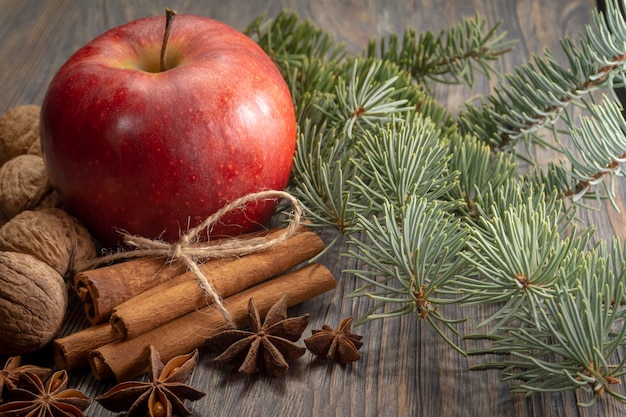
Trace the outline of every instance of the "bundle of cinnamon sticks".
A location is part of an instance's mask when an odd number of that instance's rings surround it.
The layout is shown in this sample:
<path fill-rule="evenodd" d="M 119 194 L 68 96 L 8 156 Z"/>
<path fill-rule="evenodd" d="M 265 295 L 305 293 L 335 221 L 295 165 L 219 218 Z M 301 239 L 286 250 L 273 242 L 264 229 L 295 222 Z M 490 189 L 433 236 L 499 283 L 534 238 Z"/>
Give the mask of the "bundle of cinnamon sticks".
<path fill-rule="evenodd" d="M 222 313 L 211 305 L 212 301 L 199 286 L 195 275 L 183 266 L 162 259 L 139 258 L 79 273 L 75 278 L 74 286 L 84 305 L 86 315 L 92 326 L 53 341 L 53 351 L 57 366 L 69 370 L 89 366 L 96 380 L 114 376 L 118 381 L 131 379 L 147 371 L 150 345 L 155 347 L 164 361 L 202 346 L 206 339 L 227 327 L 227 323 Z M 301 230 L 286 240 L 266 250 L 235 258 L 209 260 L 199 268 L 220 296 L 236 327 L 242 328 L 248 325 L 247 303 L 252 297 L 262 315 L 286 293 L 289 306 L 293 306 L 334 288 L 336 284 L 331 272 L 322 265 L 307 262 L 323 250 L 324 244 L 318 235 L 309 231 Z M 267 233 L 280 233 L 279 229 Z"/>

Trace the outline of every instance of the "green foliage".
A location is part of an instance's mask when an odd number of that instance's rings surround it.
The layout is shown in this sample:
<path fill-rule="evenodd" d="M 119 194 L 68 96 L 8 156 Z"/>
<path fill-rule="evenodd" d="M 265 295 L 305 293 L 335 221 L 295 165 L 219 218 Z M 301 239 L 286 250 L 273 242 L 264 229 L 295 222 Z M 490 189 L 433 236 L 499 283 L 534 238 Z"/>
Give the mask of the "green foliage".
<path fill-rule="evenodd" d="M 362 201 L 360 209 L 361 214 L 368 210 L 374 213 L 381 213 L 385 204 L 390 204 L 401 208 L 411 196 L 420 196 L 432 201 L 443 200 L 457 183 L 458 172 L 451 172 L 448 164 L 451 156 L 445 142 L 441 140 L 441 132 L 433 127 L 433 123 L 418 116 L 408 116 L 385 125 L 379 125 L 363 133 L 355 144 L 355 176 L 351 181 Z"/>
<path fill-rule="evenodd" d="M 539 320 L 524 322 L 507 330 L 506 335 L 495 338 L 489 352 L 504 356 L 503 360 L 493 364 L 502 368 L 503 380 L 519 381 L 518 385 L 512 387 L 513 392 L 529 393 L 542 392 L 557 392 L 569 390 L 581 390 L 588 393 L 589 400 L 578 405 L 591 406 L 599 396 L 607 394 L 623 402 L 626 398 L 615 389 L 626 372 L 626 360 L 619 350 L 626 342 L 626 334 L 624 300 L 624 285 L 623 248 L 615 239 L 609 253 L 604 244 L 579 257 L 576 269 L 567 280 L 562 280 L 553 287 L 551 297 L 543 299 L 542 309 L 538 310 Z"/>
<path fill-rule="evenodd" d="M 491 64 L 501 55 L 509 51 L 512 43 L 505 39 L 506 32 L 498 32 L 499 24 L 488 29 L 486 21 L 477 14 L 473 19 L 465 18 L 459 24 L 442 31 L 436 35 L 431 30 L 418 35 L 414 29 L 407 27 L 401 42 L 397 34 L 391 34 L 385 39 L 370 41 L 365 55 L 396 63 L 401 68 L 409 73 L 416 82 L 427 86 L 431 83 L 466 84 L 473 87 L 477 71 L 483 75 L 498 74 Z"/>
<path fill-rule="evenodd" d="M 494 92 L 483 100 L 480 107 L 470 106 L 459 118 L 461 132 L 476 132 L 481 139 L 497 150 L 514 151 L 517 144 L 522 141 L 528 144 L 534 143 L 550 145 L 544 137 L 544 128 L 551 128 L 557 120 L 564 120 L 570 125 L 573 119 L 569 113 L 572 104 L 588 108 L 590 102 L 583 99 L 597 89 L 611 87 L 616 84 L 623 84 L 626 59 L 624 52 L 626 48 L 626 22 L 620 11 L 619 0 L 608 0 L 606 16 L 594 10 L 593 25 L 587 27 L 585 32 L 581 34 L 577 44 L 567 37 L 561 40 L 562 52 L 567 58 L 567 65 L 559 63 L 551 51 L 545 50 L 543 56 L 535 56 L 528 64 L 517 67 L 513 73 L 506 75 L 505 80 Z"/>
<path fill-rule="evenodd" d="M 375 300 L 375 304 L 360 322 L 364 322 L 383 317 L 390 317 L 403 314 L 414 313 L 432 325 L 434 329 L 456 349 L 462 351 L 437 324 L 441 323 L 455 334 L 459 334 L 455 327 L 456 321 L 444 318 L 438 307 L 456 301 L 436 295 L 450 290 L 450 284 L 463 266 L 463 261 L 457 254 L 463 250 L 468 232 L 467 228 L 462 225 L 459 218 L 455 218 L 440 208 L 439 204 L 413 194 L 408 197 L 406 202 L 398 208 L 395 204 L 384 201 L 380 215 L 372 218 L 358 215 L 358 226 L 364 232 L 366 240 L 354 238 L 350 241 L 356 250 L 348 253 L 368 267 L 349 271 L 369 284 L 354 292 L 351 296 L 367 296 Z M 393 307 L 375 315 L 375 312 L 389 306 Z"/>
<path fill-rule="evenodd" d="M 571 191 L 575 200 L 582 196 L 591 194 L 590 190 L 596 190 L 600 185 L 604 192 L 597 191 L 593 193 L 597 198 L 607 197 L 616 208 L 615 197 L 615 178 L 624 176 L 624 172 L 620 164 L 626 161 L 626 123 L 617 104 L 609 102 L 603 106 L 597 105 L 590 105 L 589 110 L 592 116 L 580 118 L 580 127 L 572 128 L 570 132 L 576 152 L 564 147 L 563 150 L 571 164 L 571 177 L 577 181 L 576 188 Z"/>
<path fill-rule="evenodd" d="M 248 26 L 245 33 L 258 43 L 278 65 L 283 72 L 283 76 L 287 77 L 289 67 L 301 67 L 304 62 L 311 61 L 331 62 L 342 60 L 346 55 L 344 46 L 333 40 L 329 35 L 309 21 L 303 21 L 293 12 L 283 11 L 273 21 L 266 20 L 265 16 L 260 16 Z"/>
<path fill-rule="evenodd" d="M 364 132 L 380 123 L 389 121 L 393 114 L 411 110 L 413 108 L 405 106 L 409 100 L 396 98 L 401 90 L 394 89 L 394 83 L 398 77 L 389 78 L 377 76 L 381 64 L 370 61 L 360 62 L 355 60 L 348 83 L 341 76 L 337 81 L 337 105 L 335 109 L 335 114 L 331 114 L 331 118 L 344 125 L 344 130 L 347 137 L 351 138 L 357 130 Z"/>
<path fill-rule="evenodd" d="M 523 197 L 527 193 L 518 185 L 497 191 L 488 216 L 482 215 L 469 240 L 466 251 L 461 254 L 472 267 L 471 274 L 459 275 L 458 280 L 459 292 L 469 295 L 465 299 L 466 304 L 499 304 L 499 310 L 481 325 L 497 321 L 489 332 L 494 332 L 503 326 L 508 326 L 524 314 L 539 326 L 540 316 L 539 309 L 543 307 L 543 300 L 553 298 L 555 285 L 566 279 L 572 267 L 573 256 L 581 251 L 587 243 L 587 236 L 578 237 L 574 228 L 563 238 L 565 227 L 572 221 L 573 213 L 563 207 L 562 201 L 553 199 L 545 201 L 546 196 L 539 192 Z M 479 212 L 486 213 L 479 204 Z"/>
<path fill-rule="evenodd" d="M 308 202 L 302 207 L 311 227 L 332 227 L 343 233 L 348 233 L 355 228 L 356 218 L 352 202 L 353 191 L 346 180 L 354 176 L 355 170 L 352 157 L 354 153 L 348 145 L 348 140 L 335 140 L 344 135 L 323 125 L 317 125 L 307 122 L 300 133 L 298 144 L 298 151 L 294 159 L 293 176 L 290 188 L 294 194 L 303 201 Z"/>
<path fill-rule="evenodd" d="M 498 189 L 514 177 L 518 169 L 518 164 L 511 155 L 501 154 L 493 155 L 489 147 L 472 136 L 450 135 L 448 152 L 450 156 L 448 167 L 449 171 L 458 173 L 458 181 L 450 192 L 449 199 L 463 201 L 463 205 L 458 209 L 462 214 L 470 217 L 475 216 L 476 200 L 481 195 L 491 195 L 490 189 Z M 481 167 L 478 169 L 466 169 L 469 167 Z"/>
<path fill-rule="evenodd" d="M 593 21 L 576 43 L 565 37 L 561 42 L 565 65 L 548 50 L 501 78 L 501 84 L 477 106 L 469 106 L 454 118 L 428 93 L 434 83 L 474 83 L 477 75 L 494 76 L 494 61 L 512 46 L 497 24 L 491 28 L 477 15 L 437 34 L 406 30 L 401 42 L 397 34 L 371 41 L 362 56 L 349 56 L 341 45 L 312 23 L 285 11 L 272 20 L 256 19 L 247 32 L 269 53 L 291 87 L 298 123 L 298 144 L 289 191 L 300 200 L 312 228 L 333 228 L 349 242 L 347 253 L 357 267 L 344 272 L 364 285 L 351 295 L 373 303 L 359 323 L 411 313 L 433 327 L 453 348 L 463 353 L 462 338 L 482 338 L 489 345 L 470 354 L 496 353 L 498 359 L 477 368 L 498 367 L 515 392 L 527 393 L 581 390 L 590 393 L 589 405 L 603 392 L 626 402 L 612 387 L 626 372 L 622 351 L 626 341 L 624 289 L 626 251 L 616 241 L 608 251 L 602 242 L 590 248 L 594 229 L 579 225 L 577 215 L 585 199 L 608 200 L 615 205 L 615 179 L 624 175 L 621 165 L 626 159 L 626 125 L 618 105 L 609 99 L 612 86 L 625 84 L 626 22 L 619 11 L 625 1 L 609 0 L 607 16 L 594 12 Z M 464 334 L 446 311 L 451 305 L 458 309 L 481 305 L 495 310 L 476 330 L 484 333 Z M 547 145 L 563 157 L 541 166 L 519 146 Z M 600 101 L 593 92 L 601 89 L 609 91 Z M 572 108 L 583 109 L 584 116 L 576 118 Z"/>

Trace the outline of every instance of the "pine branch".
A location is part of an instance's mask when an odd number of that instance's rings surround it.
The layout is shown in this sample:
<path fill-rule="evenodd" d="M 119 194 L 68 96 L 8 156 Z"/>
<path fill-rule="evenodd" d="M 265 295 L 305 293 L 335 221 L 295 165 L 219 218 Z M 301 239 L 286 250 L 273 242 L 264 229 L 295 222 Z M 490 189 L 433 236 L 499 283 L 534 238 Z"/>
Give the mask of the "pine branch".
<path fill-rule="evenodd" d="M 358 214 L 357 226 L 364 231 L 365 239 L 353 238 L 350 242 L 356 250 L 350 250 L 347 255 L 363 263 L 364 268 L 346 271 L 366 282 L 366 286 L 354 292 L 351 296 L 367 296 L 375 301 L 374 306 L 359 320 L 359 324 L 376 319 L 412 313 L 425 320 L 456 350 L 463 353 L 460 347 L 445 334 L 441 325 L 457 334 L 456 321 L 445 318 L 439 309 L 442 305 L 457 302 L 453 299 L 439 298 L 438 294 L 445 293 L 453 279 L 463 266 L 463 261 L 457 254 L 463 249 L 468 231 L 457 218 L 452 217 L 440 208 L 439 204 L 411 195 L 401 208 L 387 202 L 383 202 L 383 210 L 380 215 L 370 219 Z M 392 305 L 392 309 L 384 308 Z"/>
<path fill-rule="evenodd" d="M 581 128 L 571 129 L 571 137 L 574 143 L 576 153 L 565 147 L 563 149 L 571 164 L 570 176 L 577 181 L 576 187 L 568 191 L 565 195 L 573 195 L 574 201 L 589 194 L 592 189 L 602 186 L 603 192 L 592 193 L 598 198 L 606 196 L 617 210 L 617 204 L 615 200 L 615 178 L 624 176 L 624 171 L 621 165 L 626 161 L 626 123 L 618 105 L 605 99 L 605 106 L 595 105 L 590 106 L 591 117 L 581 117 Z"/>
<path fill-rule="evenodd" d="M 404 205 L 409 197 L 414 195 L 426 198 L 430 201 L 445 200 L 457 183 L 457 173 L 448 170 L 448 162 L 451 156 L 442 138 L 442 133 L 431 121 L 415 115 L 413 115 L 363 132 L 355 144 L 356 159 L 355 166 L 355 176 L 351 181 L 362 202 L 361 213 L 368 211 L 379 213 L 383 211 L 383 205 L 388 203 L 400 207 Z M 458 205 L 458 201 L 448 200 L 450 204 L 445 206 L 448 211 Z"/>
<path fill-rule="evenodd" d="M 415 30 L 411 28 L 406 28 L 401 44 L 397 34 L 391 34 L 386 38 L 370 41 L 364 56 L 376 58 L 396 63 L 399 67 L 407 71 L 417 83 L 428 87 L 429 83 L 466 84 L 472 87 L 475 81 L 475 73 L 479 72 L 486 76 L 490 76 L 498 73 L 491 63 L 511 49 L 512 42 L 505 40 L 506 32 L 502 33 L 498 32 L 501 22 L 487 29 L 487 23 L 478 13 L 473 19 L 466 18 L 460 23 L 443 30 L 437 35 L 430 31 L 417 35 Z"/>
<path fill-rule="evenodd" d="M 499 339 L 495 342 L 498 351 L 511 353 L 516 359 L 502 361 L 504 380 L 519 381 L 511 391 L 529 394 L 533 392 L 556 392 L 570 390 L 582 390 L 591 394 L 591 399 L 579 406 L 589 406 L 600 396 L 607 394 L 625 403 L 626 397 L 614 390 L 613 386 L 620 383 L 620 379 L 626 372 L 624 368 L 625 360 L 618 355 L 618 348 L 626 343 L 626 328 L 623 324 L 626 312 L 622 306 L 624 297 L 623 272 L 611 270 L 595 252 L 588 255 L 584 261 L 584 267 L 578 270 L 579 278 L 571 285 L 564 283 L 555 285 L 554 297 L 545 300 L 545 304 L 541 311 L 541 318 L 536 327 L 527 326 L 510 329 L 508 337 Z M 612 274 L 618 273 L 619 278 Z"/>
<path fill-rule="evenodd" d="M 354 174 L 354 166 L 351 160 L 352 150 L 347 146 L 348 140 L 340 140 L 344 136 L 333 129 L 329 129 L 323 124 L 319 126 L 308 121 L 303 127 L 299 135 L 298 150 L 294 159 L 293 176 L 289 189 L 296 197 L 303 201 L 304 212 L 311 227 L 332 227 L 346 234 L 353 229 L 356 222 L 354 210 L 351 210 L 352 194 L 351 189 L 346 187 L 347 178 L 352 178 Z"/>
<path fill-rule="evenodd" d="M 606 16 L 594 10 L 593 22 L 580 37 L 578 46 L 568 38 L 564 38 L 561 42 L 562 49 L 569 63 L 569 68 L 559 64 L 550 51 L 546 50 L 542 56 L 535 56 L 529 64 L 517 67 L 514 73 L 506 76 L 506 82 L 501 84 L 492 95 L 484 99 L 480 108 L 471 106 L 458 118 L 462 132 L 480 132 L 482 140 L 497 150 L 512 151 L 520 140 L 530 143 L 549 144 L 541 136 L 541 129 L 555 123 L 573 102 L 580 103 L 581 98 L 602 87 L 611 87 L 619 80 L 623 81 L 623 73 L 626 63 L 626 22 L 619 10 L 618 0 L 609 0 Z"/>
<path fill-rule="evenodd" d="M 491 196 L 482 196 L 476 204 L 480 215 L 469 239 L 467 249 L 461 254 L 474 269 L 475 273 L 460 274 L 457 281 L 460 293 L 467 295 L 464 302 L 468 305 L 497 303 L 501 306 L 498 311 L 479 325 L 481 327 L 490 324 L 492 333 L 517 321 L 521 317 L 538 323 L 541 318 L 541 311 L 544 301 L 553 297 L 554 286 L 567 277 L 570 264 L 576 260 L 574 256 L 582 250 L 588 241 L 589 234 L 578 234 L 575 227 L 567 230 L 575 213 L 554 196 L 546 196 L 541 189 L 535 190 L 530 189 L 520 182 L 507 184 L 499 189 Z M 489 206 L 482 205 L 490 202 Z"/>
<path fill-rule="evenodd" d="M 408 99 L 397 99 L 398 91 L 394 87 L 397 76 L 379 81 L 376 75 L 382 64 L 369 61 L 360 64 L 355 60 L 348 84 L 342 78 L 338 79 L 336 92 L 338 103 L 334 117 L 344 124 L 344 131 L 348 137 L 352 137 L 355 130 L 366 131 L 380 123 L 390 122 L 392 115 L 413 110 L 412 106 L 406 106 Z"/>
<path fill-rule="evenodd" d="M 349 255 L 359 268 L 345 271 L 365 284 L 350 296 L 371 298 L 372 306 L 359 323 L 411 313 L 428 323 L 454 348 L 463 354 L 458 342 L 460 321 L 447 318 L 443 308 L 450 304 L 477 305 L 496 304 L 496 312 L 481 324 L 490 346 L 472 354 L 495 353 L 499 360 L 480 366 L 501 368 L 503 379 L 516 382 L 511 390 L 524 393 L 584 390 L 594 399 L 603 392 L 626 402 L 611 386 L 626 374 L 626 361 L 615 354 L 624 347 L 624 292 L 626 251 L 616 240 L 609 254 L 601 244 L 585 253 L 594 229 L 577 227 L 575 216 L 583 198 L 614 199 L 613 181 L 621 175 L 626 151 L 626 125 L 618 106 L 605 99 L 597 104 L 591 92 L 625 83 L 626 23 L 618 10 L 618 0 L 611 0 L 606 16 L 597 13 L 577 45 L 567 38 L 560 43 L 570 68 L 560 65 L 549 51 L 516 69 L 479 107 L 469 106 L 456 121 L 428 94 L 428 83 L 473 83 L 476 72 L 493 75 L 492 63 L 509 45 L 495 27 L 488 30 L 478 16 L 435 36 L 431 32 L 418 36 L 408 29 L 401 45 L 397 36 L 371 43 L 364 57 L 352 58 L 324 32 L 286 12 L 270 22 L 256 21 L 249 32 L 272 56 L 292 89 L 299 131 L 290 191 L 301 200 L 311 227 L 333 227 L 349 237 Z M 516 149 L 519 143 L 549 145 L 567 157 L 519 177 Z M 570 108 L 580 105 L 589 115 L 575 119 Z M 558 140 L 563 133 L 571 136 L 573 145 L 567 149 Z M 566 128 L 556 127 L 559 119 Z"/>
<path fill-rule="evenodd" d="M 264 15 L 260 16 L 249 25 L 244 32 L 254 40 L 274 61 L 283 72 L 283 76 L 287 76 L 286 68 L 295 67 L 301 67 L 305 61 L 341 62 L 347 55 L 344 45 L 336 42 L 329 34 L 308 20 L 302 21 L 294 12 L 282 10 L 276 18 L 269 20 Z"/>
<path fill-rule="evenodd" d="M 450 159 L 448 165 L 448 171 L 458 173 L 459 177 L 449 195 L 450 201 L 464 201 L 463 205 L 458 208 L 461 214 L 471 217 L 476 217 L 476 200 L 478 196 L 489 193 L 489 189 L 499 189 L 517 173 L 518 165 L 511 155 L 501 154 L 493 155 L 489 147 L 472 136 L 463 136 L 456 134 L 450 134 L 449 149 Z"/>

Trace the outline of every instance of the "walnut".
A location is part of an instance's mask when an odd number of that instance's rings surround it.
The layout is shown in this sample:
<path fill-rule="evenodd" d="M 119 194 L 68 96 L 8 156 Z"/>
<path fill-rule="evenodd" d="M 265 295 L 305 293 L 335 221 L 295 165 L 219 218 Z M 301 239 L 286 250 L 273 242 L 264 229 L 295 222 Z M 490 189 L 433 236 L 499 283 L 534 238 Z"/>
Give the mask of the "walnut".
<path fill-rule="evenodd" d="M 33 142 L 26 153 L 44 157 L 43 156 L 43 153 L 40 140 L 35 140 L 37 141 Z"/>
<path fill-rule="evenodd" d="M 75 268 L 84 262 L 96 257 L 97 251 L 94 241 L 85 227 L 76 219 L 60 208 L 45 208 L 34 211 L 27 210 L 18 214 L 0 228 L 0 250 L 27 253 L 49 265 L 66 278 L 72 278 L 77 272 Z"/>
<path fill-rule="evenodd" d="M 0 166 L 16 156 L 28 153 L 31 148 L 37 153 L 36 145 L 40 140 L 39 128 L 40 106 L 32 104 L 26 105 L 19 105 L 8 110 L 0 116 Z"/>
<path fill-rule="evenodd" d="M 60 331 L 68 304 L 68 296 L 65 282 L 59 273 L 43 262 L 27 254 L 12 252 L 0 252 L 0 355 L 17 356 L 40 349 L 48 344 Z"/>
<path fill-rule="evenodd" d="M 60 204 L 60 199 L 50 183 L 42 156 L 26 154 L 15 157 L 0 167 L 0 217 L 9 220 L 24 210 L 45 207 L 54 207 Z"/>

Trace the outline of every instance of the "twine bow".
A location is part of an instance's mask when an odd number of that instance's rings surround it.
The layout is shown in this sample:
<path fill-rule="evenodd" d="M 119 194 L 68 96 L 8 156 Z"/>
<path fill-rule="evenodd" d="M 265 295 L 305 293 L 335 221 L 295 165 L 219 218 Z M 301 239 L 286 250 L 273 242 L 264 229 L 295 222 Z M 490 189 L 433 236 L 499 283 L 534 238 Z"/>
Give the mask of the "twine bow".
<path fill-rule="evenodd" d="M 225 319 L 227 323 L 232 325 L 232 317 L 224 305 L 221 298 L 213 286 L 207 279 L 198 266 L 210 259 L 236 257 L 262 251 L 268 249 L 292 236 L 299 226 L 302 214 L 302 210 L 298 200 L 286 191 L 269 190 L 249 194 L 232 201 L 210 216 L 197 226 L 182 234 L 177 242 L 171 243 L 160 240 L 155 240 L 123 233 L 123 242 L 134 249 L 115 253 L 96 259 L 94 264 L 101 264 L 126 259 L 142 257 L 167 257 L 168 261 L 179 261 L 184 263 L 189 270 L 193 272 L 203 293 L 211 298 Z M 270 238 L 263 236 L 243 239 L 231 238 L 212 245 L 201 245 L 200 236 L 203 231 L 208 229 L 227 213 L 248 203 L 264 199 L 284 199 L 289 201 L 293 208 L 292 220 L 282 232 Z"/>

